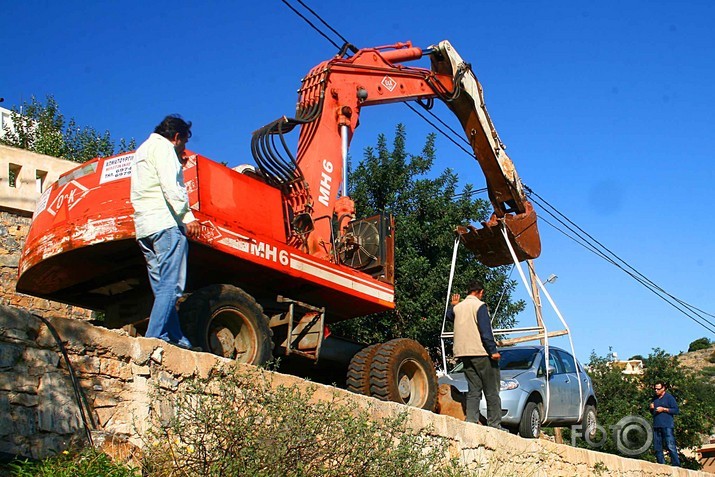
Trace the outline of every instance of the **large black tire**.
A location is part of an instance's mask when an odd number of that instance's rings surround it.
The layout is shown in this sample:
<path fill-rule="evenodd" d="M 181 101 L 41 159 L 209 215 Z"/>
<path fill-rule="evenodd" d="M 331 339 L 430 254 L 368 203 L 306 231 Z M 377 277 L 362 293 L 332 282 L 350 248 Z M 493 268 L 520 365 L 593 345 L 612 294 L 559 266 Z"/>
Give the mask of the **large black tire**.
<path fill-rule="evenodd" d="M 370 370 L 370 395 L 385 401 L 392 401 L 432 411 L 436 406 L 438 389 L 436 372 L 433 364 L 425 348 L 415 341 L 410 339 L 400 338 L 385 343 L 379 347 L 372 362 Z"/>
<path fill-rule="evenodd" d="M 370 379 L 371 365 L 375 355 L 381 345 L 375 344 L 364 348 L 354 355 L 349 363 L 346 382 L 346 388 L 350 391 L 359 394 L 370 396 Z"/>
<path fill-rule="evenodd" d="M 518 432 L 520 436 L 527 438 L 538 438 L 541 430 L 542 414 L 541 405 L 538 403 L 530 400 L 526 405 L 522 414 Z"/>
<path fill-rule="evenodd" d="M 264 364 L 271 359 L 273 346 L 272 331 L 268 326 L 268 320 L 264 314 L 261 306 L 249 295 L 239 288 L 229 285 L 210 285 L 192 294 L 180 305 L 180 316 L 182 329 L 193 344 L 208 352 L 244 363 L 258 365 Z"/>
<path fill-rule="evenodd" d="M 595 406 L 591 404 L 586 404 L 583 415 L 580 428 L 581 436 L 585 438 L 592 439 L 596 436 L 597 428 L 597 415 Z"/>

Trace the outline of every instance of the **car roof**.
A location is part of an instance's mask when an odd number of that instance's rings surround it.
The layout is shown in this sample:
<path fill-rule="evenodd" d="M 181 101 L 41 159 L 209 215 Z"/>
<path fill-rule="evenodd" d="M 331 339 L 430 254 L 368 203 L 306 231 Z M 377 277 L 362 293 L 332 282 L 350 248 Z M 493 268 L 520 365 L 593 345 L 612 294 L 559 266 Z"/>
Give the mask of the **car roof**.
<path fill-rule="evenodd" d="M 519 345 L 515 346 L 502 347 L 498 349 L 501 351 L 505 351 L 515 349 L 526 349 L 543 350 L 547 346 L 541 345 Z M 572 354 L 567 351 L 559 347 L 550 345 L 548 349 L 554 349 Z"/>

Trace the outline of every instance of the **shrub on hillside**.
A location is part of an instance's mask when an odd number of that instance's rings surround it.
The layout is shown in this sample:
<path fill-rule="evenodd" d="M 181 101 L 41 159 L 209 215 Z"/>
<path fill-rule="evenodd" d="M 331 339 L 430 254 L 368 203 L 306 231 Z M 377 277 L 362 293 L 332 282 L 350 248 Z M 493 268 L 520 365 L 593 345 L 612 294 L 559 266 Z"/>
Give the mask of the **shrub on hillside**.
<path fill-rule="evenodd" d="M 178 393 L 159 391 L 153 416 L 155 426 L 145 444 L 145 472 L 152 476 L 187 475 L 216 476 L 239 475 L 264 476 L 412 476 L 416 475 L 449 476 L 470 475 L 469 471 L 454 458 L 449 457 L 448 441 L 431 435 L 426 428 L 416 432 L 409 429 L 407 411 L 395 417 L 372 420 L 366 411 L 336 395 L 329 401 L 311 400 L 316 387 L 302 390 L 295 386 L 272 386 L 270 374 L 260 370 L 250 371 L 236 371 L 226 377 L 208 382 L 197 380 Z M 169 401 L 174 411 L 169 419 L 160 412 Z"/>
<path fill-rule="evenodd" d="M 137 477 L 141 475 L 138 470 L 122 464 L 113 463 L 107 455 L 91 447 L 78 452 L 64 452 L 54 457 L 35 462 L 25 461 L 18 461 L 8 464 L 9 475 L 13 477 Z"/>
<path fill-rule="evenodd" d="M 713 344 L 707 337 L 703 337 L 693 341 L 689 344 L 688 352 L 692 352 L 701 350 L 709 348 Z"/>

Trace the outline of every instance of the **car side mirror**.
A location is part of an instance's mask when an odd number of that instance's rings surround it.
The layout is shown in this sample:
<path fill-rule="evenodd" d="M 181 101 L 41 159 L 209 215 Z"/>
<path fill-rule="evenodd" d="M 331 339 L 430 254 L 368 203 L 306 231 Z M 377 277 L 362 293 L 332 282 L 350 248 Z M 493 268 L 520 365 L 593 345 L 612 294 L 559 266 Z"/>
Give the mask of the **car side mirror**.
<path fill-rule="evenodd" d="M 549 378 L 550 378 L 555 374 L 556 370 L 557 369 L 553 366 L 548 366 L 548 370 Z M 539 368 L 539 376 L 544 376 L 545 374 L 544 368 L 543 366 Z"/>

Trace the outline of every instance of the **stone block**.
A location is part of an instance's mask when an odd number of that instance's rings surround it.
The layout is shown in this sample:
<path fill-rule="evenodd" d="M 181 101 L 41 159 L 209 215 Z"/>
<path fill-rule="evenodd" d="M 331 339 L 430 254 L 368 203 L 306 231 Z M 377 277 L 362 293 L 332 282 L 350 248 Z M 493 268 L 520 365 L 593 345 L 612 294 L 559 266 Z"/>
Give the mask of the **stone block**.
<path fill-rule="evenodd" d="M 0 305 L 0 329 L 10 329 L 27 330 L 35 335 L 36 335 L 42 322 L 30 313 L 13 306 L 4 305 Z"/>
<path fill-rule="evenodd" d="M 100 408 L 94 409 L 98 420 L 98 424 L 103 428 L 105 428 L 109 422 L 112 417 L 116 414 L 116 407 L 108 407 L 104 408 Z"/>
<path fill-rule="evenodd" d="M 58 353 L 52 350 L 32 348 L 25 348 L 22 357 L 22 361 L 30 368 L 48 368 L 52 369 L 57 367 L 59 363 L 60 357 Z"/>
<path fill-rule="evenodd" d="M 20 256 L 17 252 L 13 254 L 4 254 L 0 255 L 0 266 L 8 267 L 17 269 L 19 262 Z"/>
<path fill-rule="evenodd" d="M 164 351 L 163 347 L 157 347 L 151 354 L 151 360 L 157 364 L 161 364 L 163 359 Z"/>
<path fill-rule="evenodd" d="M 21 358 L 23 352 L 23 348 L 20 345 L 0 342 L 0 368 L 12 368 L 17 365 Z"/>
<path fill-rule="evenodd" d="M 157 383 L 160 388 L 168 390 L 175 391 L 178 389 L 179 381 L 172 375 L 162 370 L 157 373 L 156 380 Z"/>
<path fill-rule="evenodd" d="M 151 372 L 149 366 L 141 366 L 134 363 L 131 363 L 131 371 L 134 376 L 150 376 Z"/>
<path fill-rule="evenodd" d="M 31 376 L 19 369 L 15 369 L 11 372 L 7 371 L 0 373 L 0 391 L 11 391 L 29 393 L 37 393 L 39 382 L 39 377 L 35 376 Z"/>
<path fill-rule="evenodd" d="M 37 423 L 37 415 L 34 408 L 30 408 L 22 406 L 10 405 L 10 412 L 9 414 L 11 422 L 11 428 L 13 433 L 20 436 L 30 436 L 35 434 L 38 430 Z"/>
<path fill-rule="evenodd" d="M 33 407 L 38 405 L 39 399 L 36 394 L 18 393 L 11 392 L 8 396 L 9 403 L 29 407 Z"/>
<path fill-rule="evenodd" d="M 94 408 L 100 408 L 113 407 L 117 406 L 120 401 L 117 397 L 113 395 L 108 393 L 101 392 L 97 393 L 92 403 Z"/>
<path fill-rule="evenodd" d="M 0 340 L 10 342 L 17 342 L 25 344 L 30 345 L 34 344 L 35 337 L 30 334 L 29 330 L 23 329 L 15 329 L 11 328 L 9 329 L 0 329 Z"/>
<path fill-rule="evenodd" d="M 72 366 L 76 374 L 100 374 L 100 359 L 96 357 L 87 355 L 83 356 L 69 355 L 69 359 Z"/>
<path fill-rule="evenodd" d="M 80 417 L 78 405 L 74 398 L 74 392 L 69 377 L 58 373 L 49 373 L 42 377 L 38 391 L 39 402 L 37 408 L 38 426 L 41 431 L 63 434 L 70 434 L 80 428 Z"/>
<path fill-rule="evenodd" d="M 124 380 L 132 379 L 132 370 L 128 363 L 119 360 L 99 358 L 100 370 L 99 369 L 100 374 Z"/>
<path fill-rule="evenodd" d="M 0 453 L 8 455 L 14 455 L 19 456 L 22 458 L 27 458 L 31 457 L 30 448 L 29 444 L 19 443 L 14 442 L 10 440 L 0 439 Z"/>

